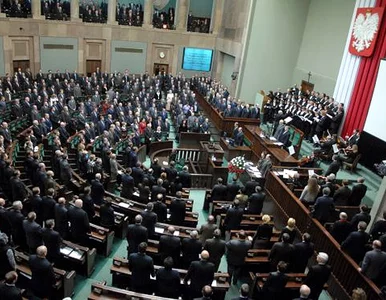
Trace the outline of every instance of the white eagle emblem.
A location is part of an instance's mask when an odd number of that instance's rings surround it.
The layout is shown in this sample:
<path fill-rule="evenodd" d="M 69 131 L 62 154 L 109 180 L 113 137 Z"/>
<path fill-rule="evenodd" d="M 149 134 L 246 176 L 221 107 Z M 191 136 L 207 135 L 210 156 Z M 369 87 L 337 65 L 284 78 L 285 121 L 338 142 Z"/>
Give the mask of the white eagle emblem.
<path fill-rule="evenodd" d="M 359 52 L 369 48 L 373 40 L 378 29 L 379 17 L 378 13 L 371 14 L 369 11 L 366 16 L 362 13 L 358 15 L 354 23 L 352 36 L 353 36 L 354 40 L 351 45 Z"/>

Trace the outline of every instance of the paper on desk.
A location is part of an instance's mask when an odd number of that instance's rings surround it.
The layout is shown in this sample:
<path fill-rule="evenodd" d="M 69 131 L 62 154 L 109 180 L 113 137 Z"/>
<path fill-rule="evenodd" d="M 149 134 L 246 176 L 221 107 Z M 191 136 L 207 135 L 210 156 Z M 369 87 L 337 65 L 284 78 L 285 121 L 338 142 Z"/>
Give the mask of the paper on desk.
<path fill-rule="evenodd" d="M 289 155 L 291 155 L 295 154 L 295 150 L 293 146 L 289 146 L 291 147 L 288 147 Z"/>
<path fill-rule="evenodd" d="M 339 151 L 337 144 L 333 144 L 332 146 L 333 150 L 334 153 L 338 153 Z"/>
<path fill-rule="evenodd" d="M 167 163 L 169 162 L 164 161 L 163 160 L 163 165 L 166 166 L 170 165 Z"/>
<path fill-rule="evenodd" d="M 128 208 L 131 206 L 129 204 L 124 202 L 120 202 L 119 205 L 120 206 L 124 208 Z"/>
<path fill-rule="evenodd" d="M 180 232 L 178 231 L 176 231 L 172 234 L 175 236 L 179 236 Z"/>
<path fill-rule="evenodd" d="M 215 280 L 214 279 L 211 286 L 213 287 L 217 287 L 217 281 Z"/>
<path fill-rule="evenodd" d="M 84 253 L 78 250 L 75 250 L 71 252 L 69 256 L 70 257 L 76 259 L 81 259 L 81 258 L 83 254 Z"/>
<path fill-rule="evenodd" d="M 284 119 L 284 122 L 287 124 L 293 120 L 292 117 L 288 117 Z"/>
<path fill-rule="evenodd" d="M 158 233 L 162 234 L 164 232 L 164 228 L 159 227 L 155 227 L 155 232 Z"/>
<path fill-rule="evenodd" d="M 62 255 L 67 255 L 71 253 L 73 250 L 72 248 L 65 246 L 67 247 L 60 248 L 60 253 L 64 254 Z"/>
<path fill-rule="evenodd" d="M 139 193 L 138 192 L 134 192 L 133 195 L 137 197 L 139 197 Z"/>
<path fill-rule="evenodd" d="M 283 146 L 284 144 L 280 142 L 275 142 L 274 145 Z"/>
<path fill-rule="evenodd" d="M 271 136 L 269 139 L 272 141 L 276 141 L 277 139 L 275 137 Z"/>
<path fill-rule="evenodd" d="M 171 216 L 171 214 L 169 213 L 167 213 L 167 218 L 168 220 Z"/>
<path fill-rule="evenodd" d="M 320 142 L 320 141 L 317 135 L 314 135 L 312 138 L 314 143 L 319 144 Z"/>
<path fill-rule="evenodd" d="M 314 173 L 314 170 L 308 170 L 308 174 L 310 177 L 314 175 L 315 171 Z"/>

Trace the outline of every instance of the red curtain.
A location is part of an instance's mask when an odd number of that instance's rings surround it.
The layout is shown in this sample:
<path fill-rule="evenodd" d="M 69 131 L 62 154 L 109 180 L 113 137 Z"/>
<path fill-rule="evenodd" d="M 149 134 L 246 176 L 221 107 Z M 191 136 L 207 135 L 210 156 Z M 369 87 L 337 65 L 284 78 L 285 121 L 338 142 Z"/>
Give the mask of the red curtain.
<path fill-rule="evenodd" d="M 371 102 L 376 82 L 379 67 L 381 59 L 386 57 L 386 15 L 384 15 L 380 26 L 379 33 L 373 54 L 371 57 L 362 57 L 357 76 L 356 81 L 344 124 L 342 131 L 342 136 L 351 135 L 352 131 L 355 129 L 363 130 Z M 386 7 L 386 0 L 377 0 L 376 7 Z"/>

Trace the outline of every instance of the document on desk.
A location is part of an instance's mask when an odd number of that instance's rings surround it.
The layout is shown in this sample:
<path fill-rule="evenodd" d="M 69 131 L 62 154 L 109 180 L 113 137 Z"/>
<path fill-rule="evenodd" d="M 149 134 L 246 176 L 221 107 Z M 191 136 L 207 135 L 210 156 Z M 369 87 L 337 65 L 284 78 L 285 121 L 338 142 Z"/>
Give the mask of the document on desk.
<path fill-rule="evenodd" d="M 289 155 L 293 156 L 291 155 L 295 154 L 295 151 L 294 146 L 290 146 L 289 148 L 288 146 Z"/>
<path fill-rule="evenodd" d="M 308 173 L 309 177 L 313 176 L 315 172 L 313 171 L 315 170 L 308 170 Z"/>
<path fill-rule="evenodd" d="M 139 197 L 140 196 L 138 192 L 134 192 L 133 195 L 137 197 Z"/>
<path fill-rule="evenodd" d="M 60 249 L 60 253 L 62 253 L 62 254 L 67 256 L 68 255 L 73 251 L 73 248 L 71 248 L 66 246 L 61 248 Z"/>
<path fill-rule="evenodd" d="M 176 231 L 172 234 L 175 236 L 179 236 L 180 232 L 178 231 Z"/>
<path fill-rule="evenodd" d="M 163 165 L 166 166 L 170 165 L 169 164 L 168 162 L 164 161 L 163 160 Z"/>
<path fill-rule="evenodd" d="M 213 287 L 217 287 L 217 281 L 215 280 L 214 279 L 211 286 Z"/>
<path fill-rule="evenodd" d="M 275 142 L 274 145 L 281 146 L 285 145 L 284 144 L 280 142 Z"/>
<path fill-rule="evenodd" d="M 164 233 L 164 228 L 159 227 L 155 227 L 155 232 L 160 234 Z"/>
<path fill-rule="evenodd" d="M 272 141 L 276 141 L 277 139 L 275 137 L 271 136 L 269 139 Z"/>
<path fill-rule="evenodd" d="M 75 250 L 71 252 L 69 256 L 69 257 L 79 260 L 81 259 L 83 255 L 83 251 L 77 250 Z"/>
<path fill-rule="evenodd" d="M 287 124 L 291 122 L 293 120 L 292 117 L 288 117 L 284 119 L 284 122 Z"/>
<path fill-rule="evenodd" d="M 121 202 L 120 201 L 119 206 L 124 208 L 128 208 L 131 206 L 127 203 L 125 202 Z"/>
<path fill-rule="evenodd" d="M 337 144 L 333 144 L 332 146 L 333 150 L 334 153 L 338 153 L 339 151 Z"/>

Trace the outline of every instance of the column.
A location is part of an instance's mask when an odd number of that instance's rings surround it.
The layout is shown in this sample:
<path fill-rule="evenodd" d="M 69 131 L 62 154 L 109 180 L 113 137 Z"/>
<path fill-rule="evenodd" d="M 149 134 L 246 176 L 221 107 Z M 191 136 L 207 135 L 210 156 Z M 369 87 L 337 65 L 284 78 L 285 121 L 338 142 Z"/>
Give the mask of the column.
<path fill-rule="evenodd" d="M 222 26 L 223 11 L 224 5 L 224 0 L 217 0 L 213 2 L 214 7 L 214 11 L 213 18 L 211 21 L 211 28 L 213 29 L 212 32 L 214 34 L 219 34 L 221 26 Z"/>
<path fill-rule="evenodd" d="M 152 26 L 153 8 L 152 0 L 144 0 L 144 9 L 143 26 L 145 28 L 151 28 L 154 26 Z"/>
<path fill-rule="evenodd" d="M 108 17 L 107 24 L 113 25 L 117 25 L 118 24 L 116 20 L 116 14 L 117 4 L 117 0 L 109 0 L 108 3 Z"/>
<path fill-rule="evenodd" d="M 41 15 L 41 1 L 39 0 L 32 0 L 31 4 L 32 16 L 33 19 L 44 19 L 44 16 Z"/>
<path fill-rule="evenodd" d="M 178 13 L 178 19 L 176 29 L 180 31 L 187 31 L 187 21 L 188 11 L 189 13 L 190 0 L 179 0 L 177 9 L 178 9 L 177 15 Z"/>
<path fill-rule="evenodd" d="M 71 22 L 77 22 L 81 21 L 79 17 L 79 0 L 71 0 L 70 4 L 71 16 Z"/>

